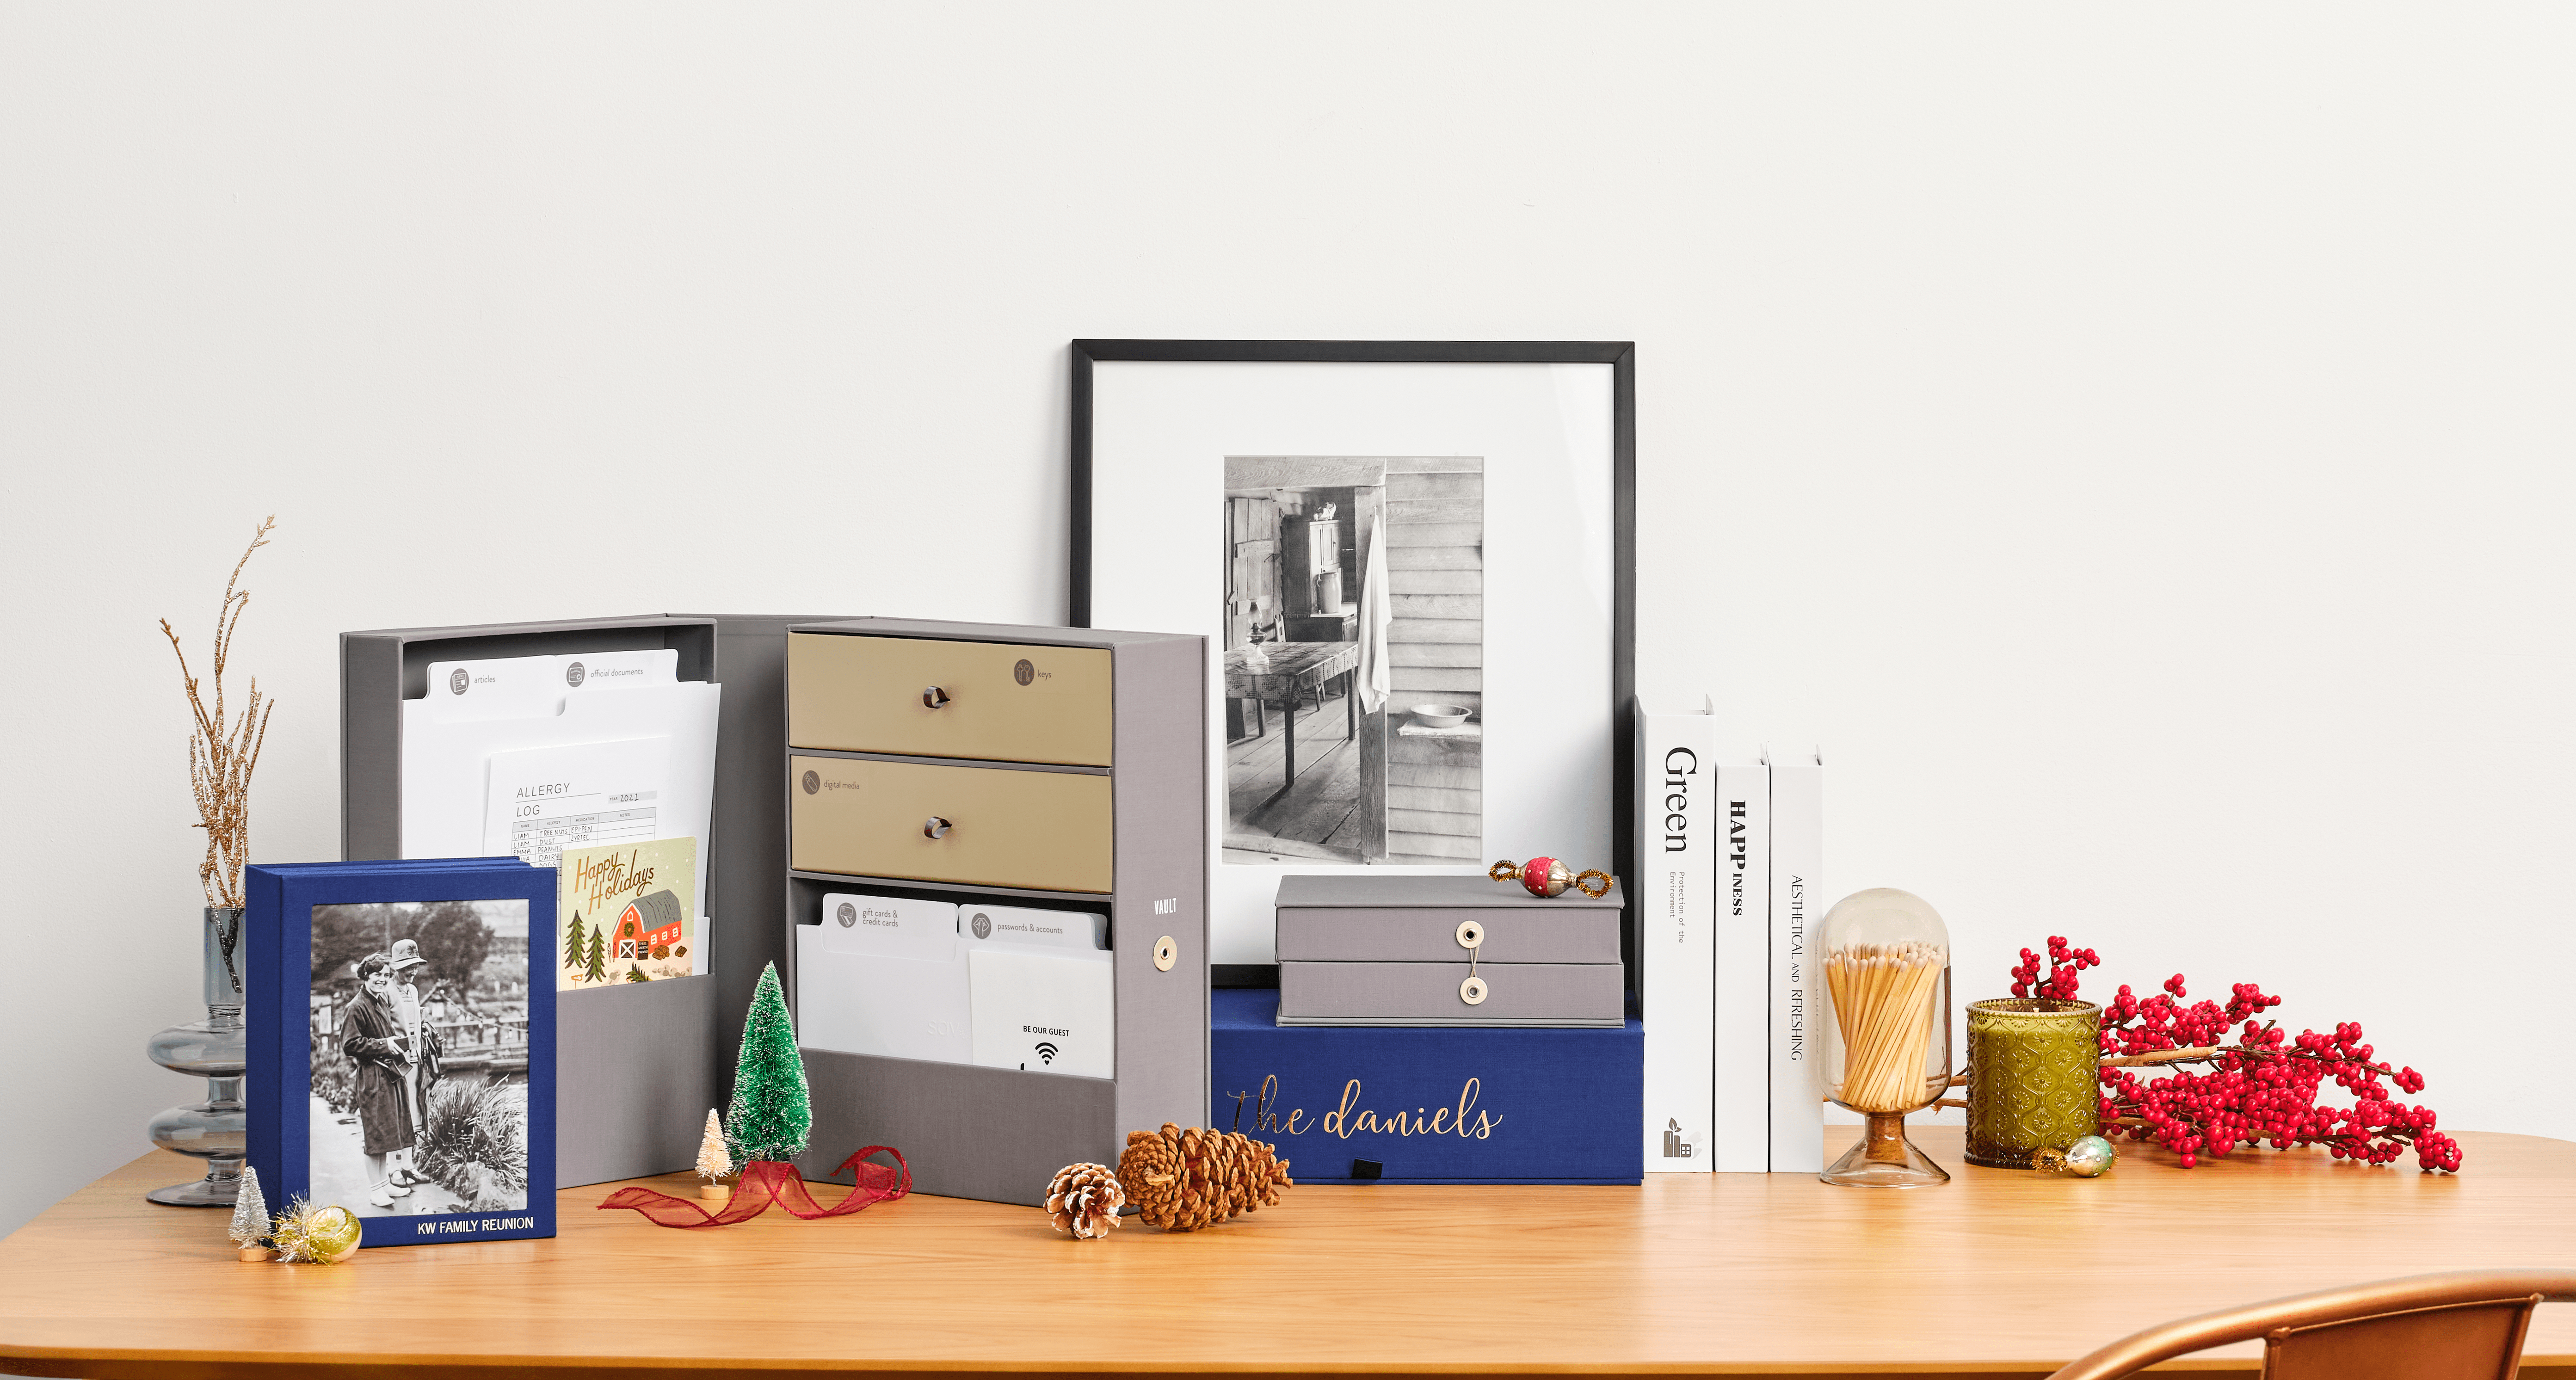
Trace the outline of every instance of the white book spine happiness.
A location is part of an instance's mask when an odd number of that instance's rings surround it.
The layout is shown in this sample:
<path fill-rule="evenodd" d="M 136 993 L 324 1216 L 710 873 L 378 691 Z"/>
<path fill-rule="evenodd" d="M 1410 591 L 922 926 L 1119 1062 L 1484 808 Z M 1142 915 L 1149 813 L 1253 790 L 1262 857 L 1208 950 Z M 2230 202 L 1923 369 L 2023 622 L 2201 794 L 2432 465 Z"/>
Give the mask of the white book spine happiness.
<path fill-rule="evenodd" d="M 1719 1172 L 1766 1172 L 1770 1169 L 1769 1054 L 1771 800 L 1768 767 L 1756 757 L 1723 760 L 1717 769 L 1718 832 L 1713 1075 L 1715 1169 Z"/>
<path fill-rule="evenodd" d="M 1658 712 L 1641 698 L 1638 703 L 1636 852 L 1629 891 L 1639 919 L 1640 993 L 1644 1023 L 1644 1166 L 1648 1172 L 1709 1172 L 1714 1164 L 1712 1135 L 1713 891 L 1716 852 L 1713 711 L 1706 699 L 1696 712 Z"/>
<path fill-rule="evenodd" d="M 1770 1167 L 1773 1172 L 1817 1173 L 1822 1171 L 1822 1102 L 1813 1022 L 1821 1013 L 1816 984 L 1815 927 L 1828 903 L 1822 880 L 1822 762 L 1815 748 L 1786 749 L 1767 749 L 1772 807 L 1770 962 Z"/>

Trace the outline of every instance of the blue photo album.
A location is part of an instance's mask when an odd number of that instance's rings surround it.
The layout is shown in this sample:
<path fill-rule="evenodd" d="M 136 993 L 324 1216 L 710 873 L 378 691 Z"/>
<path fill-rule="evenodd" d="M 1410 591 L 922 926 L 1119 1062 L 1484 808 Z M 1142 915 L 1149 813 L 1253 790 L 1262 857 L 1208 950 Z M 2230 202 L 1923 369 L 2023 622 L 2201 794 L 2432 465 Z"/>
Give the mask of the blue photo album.
<path fill-rule="evenodd" d="M 297 1197 L 346 1208 L 362 1221 L 364 1247 L 556 1235 L 554 1184 L 556 872 L 509 857 L 250 866 L 246 871 L 245 995 L 248 1030 L 248 1155 L 275 1205 Z"/>

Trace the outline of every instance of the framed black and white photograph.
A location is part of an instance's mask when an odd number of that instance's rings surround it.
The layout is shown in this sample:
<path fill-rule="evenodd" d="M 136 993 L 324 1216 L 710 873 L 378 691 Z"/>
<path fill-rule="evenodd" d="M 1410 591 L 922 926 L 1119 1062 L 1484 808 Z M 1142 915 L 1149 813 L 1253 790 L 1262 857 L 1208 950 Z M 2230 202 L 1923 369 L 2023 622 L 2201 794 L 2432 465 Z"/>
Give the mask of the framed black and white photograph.
<path fill-rule="evenodd" d="M 1633 673 L 1633 346 L 1623 342 L 1185 342 L 1081 340 L 1072 344 L 1072 610 L 1075 626 L 1203 633 L 1210 641 L 1212 956 L 1223 981 L 1273 963 L 1271 901 L 1280 875 L 1382 868 L 1482 873 L 1492 861 L 1541 853 L 1613 871 L 1630 837 L 1627 720 Z"/>
<path fill-rule="evenodd" d="M 553 1234 L 553 869 L 475 860 L 251 868 L 249 1008 L 254 1037 L 251 1156 L 277 1203 L 297 1195 L 346 1208 L 361 1219 L 366 1246 Z"/>

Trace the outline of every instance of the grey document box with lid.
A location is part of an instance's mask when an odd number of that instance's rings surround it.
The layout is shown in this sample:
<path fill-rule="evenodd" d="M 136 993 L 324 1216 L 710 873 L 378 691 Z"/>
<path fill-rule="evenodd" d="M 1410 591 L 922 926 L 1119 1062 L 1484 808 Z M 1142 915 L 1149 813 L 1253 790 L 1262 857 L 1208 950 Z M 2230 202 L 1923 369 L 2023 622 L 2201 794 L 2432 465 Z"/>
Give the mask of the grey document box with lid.
<path fill-rule="evenodd" d="M 1624 970 L 1620 961 L 1621 894 L 1616 886 L 1599 900 L 1571 891 L 1552 899 L 1536 898 L 1518 886 L 1478 877 L 1362 874 L 1284 876 L 1275 903 L 1280 984 L 1279 1025 L 1621 1026 L 1624 1021 Z M 1482 1000 L 1471 1004 L 1461 991 L 1471 974 L 1482 980 Z"/>

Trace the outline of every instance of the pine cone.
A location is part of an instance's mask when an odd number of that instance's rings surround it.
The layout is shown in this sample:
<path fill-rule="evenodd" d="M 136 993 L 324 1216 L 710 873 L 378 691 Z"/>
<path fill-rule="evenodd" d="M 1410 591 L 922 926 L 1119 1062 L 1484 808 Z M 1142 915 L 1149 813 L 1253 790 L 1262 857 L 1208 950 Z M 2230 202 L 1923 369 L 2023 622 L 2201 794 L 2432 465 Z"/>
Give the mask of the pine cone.
<path fill-rule="evenodd" d="M 1100 1237 L 1119 1225 L 1118 1209 L 1127 1201 L 1122 1186 L 1107 1166 L 1088 1162 L 1069 1165 L 1057 1172 L 1048 1189 L 1044 1205 L 1056 1229 L 1079 1239 Z"/>
<path fill-rule="evenodd" d="M 1130 1132 L 1117 1175 L 1146 1222 L 1167 1231 L 1192 1231 L 1280 1202 L 1280 1189 L 1292 1185 L 1287 1162 L 1276 1160 L 1273 1146 L 1236 1134 L 1165 1124 L 1159 1132 Z"/>

